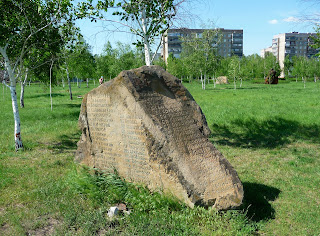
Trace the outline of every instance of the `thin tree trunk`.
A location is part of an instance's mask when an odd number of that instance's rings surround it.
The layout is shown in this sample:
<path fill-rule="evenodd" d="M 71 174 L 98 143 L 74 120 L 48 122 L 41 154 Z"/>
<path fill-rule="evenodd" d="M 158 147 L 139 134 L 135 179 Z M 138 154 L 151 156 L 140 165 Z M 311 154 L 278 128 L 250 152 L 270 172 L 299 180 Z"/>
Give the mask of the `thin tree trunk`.
<path fill-rule="evenodd" d="M 21 85 L 20 100 L 20 107 L 23 108 L 24 108 L 24 95 L 25 85 L 27 80 L 28 74 L 28 67 L 26 70 L 25 78 L 23 82 L 21 79 Z"/>
<path fill-rule="evenodd" d="M 18 107 L 17 96 L 16 91 L 16 87 L 14 86 L 10 86 L 11 97 L 12 101 L 12 105 L 14 117 L 15 124 L 14 129 L 15 146 L 15 150 L 23 149 L 23 145 L 21 137 L 21 128 L 20 117 Z"/>
<path fill-rule="evenodd" d="M 3 83 L 3 102 L 5 99 L 5 85 Z"/>
<path fill-rule="evenodd" d="M 65 87 L 64 78 L 62 78 L 62 83 L 63 89 Z"/>
<path fill-rule="evenodd" d="M 204 89 L 203 86 L 203 78 L 202 71 L 200 69 L 201 74 L 200 79 L 202 87 L 202 89 Z"/>
<path fill-rule="evenodd" d="M 0 52 L 3 57 L 4 61 L 5 68 L 8 73 L 10 81 L 10 86 L 7 85 L 10 89 L 12 103 L 12 107 L 13 111 L 15 125 L 14 126 L 14 130 L 15 150 L 17 151 L 23 149 L 23 144 L 21 136 L 21 128 L 19 111 L 18 106 L 16 88 L 16 78 L 13 71 L 5 48 L 0 47 Z"/>
<path fill-rule="evenodd" d="M 70 99 L 71 101 L 72 99 L 72 95 L 71 84 L 69 75 L 68 66 L 66 66 L 66 70 L 68 82 L 69 87 Z"/>
<path fill-rule="evenodd" d="M 144 43 L 145 61 L 146 65 L 149 66 L 152 64 L 151 59 L 150 51 L 149 36 L 147 33 L 147 24 L 148 19 L 146 17 L 146 12 L 144 8 L 142 11 L 142 16 L 141 20 L 143 33 Z"/>
<path fill-rule="evenodd" d="M 53 110 L 53 106 L 52 95 L 52 69 L 54 61 L 52 59 L 50 69 L 50 97 L 51 111 Z"/>
<path fill-rule="evenodd" d="M 87 88 L 89 88 L 89 79 L 87 77 L 86 81 L 87 85 Z"/>
<path fill-rule="evenodd" d="M 241 80 L 240 85 L 240 89 L 242 86 L 242 78 L 240 78 L 240 82 Z"/>

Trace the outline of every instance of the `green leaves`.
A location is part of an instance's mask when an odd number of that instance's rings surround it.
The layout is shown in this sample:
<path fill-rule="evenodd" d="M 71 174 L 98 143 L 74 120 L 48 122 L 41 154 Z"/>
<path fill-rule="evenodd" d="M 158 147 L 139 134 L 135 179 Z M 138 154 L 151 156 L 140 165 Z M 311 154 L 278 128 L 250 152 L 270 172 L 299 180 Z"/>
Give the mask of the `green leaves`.
<path fill-rule="evenodd" d="M 181 59 L 186 62 L 184 64 L 189 68 L 185 69 L 192 75 L 201 77 L 201 74 L 210 74 L 216 69 L 217 65 L 217 59 L 218 57 L 217 52 L 217 48 L 211 45 L 219 43 L 220 34 L 218 30 L 204 30 L 201 34 L 197 33 L 190 32 L 189 34 L 185 33 L 184 36 L 178 39 L 182 41 L 182 48 Z"/>
<path fill-rule="evenodd" d="M 104 16 L 103 12 L 107 12 L 110 7 L 113 10 L 111 15 L 118 16 L 120 20 L 119 25 L 128 27 L 130 32 L 138 36 L 138 41 L 132 44 L 140 47 L 146 44 L 150 51 L 150 46 L 155 40 L 155 38 L 163 34 L 169 27 L 175 15 L 175 9 L 174 0 L 133 0 L 129 1 L 123 0 L 116 1 L 100 0 L 94 5 L 92 0 L 88 0 L 85 2 L 78 3 L 79 14 L 78 12 L 78 17 L 88 17 L 95 21 L 99 19 L 115 22 Z"/>

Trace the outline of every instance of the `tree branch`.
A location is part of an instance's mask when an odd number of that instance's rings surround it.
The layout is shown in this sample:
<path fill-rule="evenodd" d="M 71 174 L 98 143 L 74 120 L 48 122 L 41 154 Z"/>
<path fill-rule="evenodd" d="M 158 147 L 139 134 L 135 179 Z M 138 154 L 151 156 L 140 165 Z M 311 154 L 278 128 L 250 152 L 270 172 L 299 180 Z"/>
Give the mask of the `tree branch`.
<path fill-rule="evenodd" d="M 2 81 L 2 85 L 3 84 L 9 88 L 11 87 L 6 83 L 5 79 L 3 79 Z"/>

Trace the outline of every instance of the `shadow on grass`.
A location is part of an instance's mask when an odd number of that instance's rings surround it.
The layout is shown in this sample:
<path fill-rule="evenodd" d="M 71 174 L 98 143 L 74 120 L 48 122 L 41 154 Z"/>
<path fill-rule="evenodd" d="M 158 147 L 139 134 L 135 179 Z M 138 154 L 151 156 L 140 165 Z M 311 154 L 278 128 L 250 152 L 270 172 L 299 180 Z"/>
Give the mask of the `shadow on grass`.
<path fill-rule="evenodd" d="M 53 104 L 53 107 L 58 109 L 63 107 L 66 108 L 79 108 L 80 110 L 81 104 Z"/>
<path fill-rule="evenodd" d="M 77 142 L 78 142 L 80 138 L 81 133 L 80 131 L 76 133 L 71 135 L 61 135 L 59 138 L 58 142 L 55 143 L 49 146 L 49 149 L 53 150 L 54 153 L 61 153 L 69 151 L 75 151 L 77 148 Z"/>
<path fill-rule="evenodd" d="M 261 184 L 245 182 L 243 182 L 244 194 L 243 209 L 247 211 L 247 216 L 252 220 L 257 222 L 263 220 L 273 219 L 275 216 L 275 211 L 269 202 L 276 200 L 279 195 L 281 191 L 279 189 Z"/>
<path fill-rule="evenodd" d="M 260 86 L 251 86 L 253 87 L 249 86 L 251 87 L 247 86 L 249 87 L 243 86 L 245 87 L 237 87 L 235 90 L 234 87 L 226 87 L 222 89 L 228 90 L 232 90 L 236 91 L 237 90 L 262 90 L 267 88 Z"/>
<path fill-rule="evenodd" d="M 60 112 L 57 108 L 55 113 L 55 109 L 54 108 L 54 112 L 50 114 L 50 115 L 47 119 L 57 120 L 57 119 L 61 121 L 62 120 L 73 120 L 75 121 L 79 119 L 80 109 L 79 110 L 75 110 L 68 113 L 64 112 Z"/>
<path fill-rule="evenodd" d="M 240 147 L 259 148 L 273 148 L 285 145 L 297 140 L 308 140 L 317 143 L 320 141 L 320 125 L 305 125 L 295 121 L 275 117 L 271 119 L 263 121 L 259 121 L 252 119 L 246 121 L 238 119 L 234 121 L 230 122 L 230 126 L 213 124 L 211 128 L 212 132 L 211 136 L 215 141 L 213 142 L 220 144 Z"/>
<path fill-rule="evenodd" d="M 50 94 L 44 93 L 39 94 L 30 96 L 25 96 L 28 98 L 35 98 L 46 97 L 50 97 Z M 52 93 L 52 97 L 55 97 L 68 96 L 68 94 L 54 93 Z"/>

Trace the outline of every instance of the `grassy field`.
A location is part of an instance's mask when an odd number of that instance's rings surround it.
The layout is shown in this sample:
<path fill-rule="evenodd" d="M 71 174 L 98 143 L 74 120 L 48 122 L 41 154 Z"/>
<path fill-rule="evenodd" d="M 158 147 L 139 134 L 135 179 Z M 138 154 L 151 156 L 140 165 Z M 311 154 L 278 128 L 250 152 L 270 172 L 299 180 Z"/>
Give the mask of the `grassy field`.
<path fill-rule="evenodd" d="M 201 208 L 190 209 L 169 196 L 164 196 L 158 193 L 151 194 L 147 189 L 125 182 L 115 175 L 96 174 L 91 170 L 79 166 L 73 162 L 77 142 L 80 136 L 77 124 L 81 101 L 77 96 L 83 95 L 93 88 L 73 87 L 74 100 L 69 101 L 67 88 L 57 87 L 53 88 L 53 111 L 50 110 L 49 90 L 39 85 L 26 86 L 25 99 L 25 108 L 20 110 L 22 124 L 22 137 L 25 147 L 24 152 L 15 152 L 13 145 L 13 118 L 9 90 L 1 86 L 0 99 L 0 235 L 185 235 L 320 235 L 320 83 L 307 82 L 305 89 L 303 83 L 280 81 L 279 85 L 266 85 L 253 82 L 244 82 L 242 88 L 233 89 L 233 85 L 208 85 L 205 91 L 201 90 L 201 85 L 196 83 L 185 84 L 205 114 L 212 133 L 211 140 L 236 169 L 244 186 L 245 194 L 244 203 L 241 209 L 224 212 L 218 212 Z M 123 201 L 132 211 L 131 215 L 108 219 L 107 209 L 112 205 Z"/>

